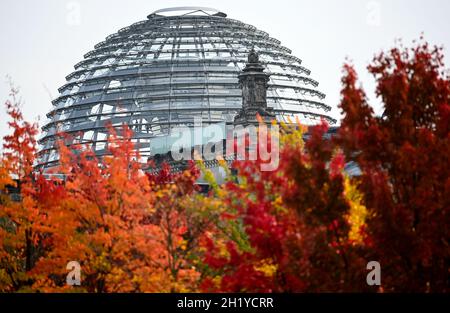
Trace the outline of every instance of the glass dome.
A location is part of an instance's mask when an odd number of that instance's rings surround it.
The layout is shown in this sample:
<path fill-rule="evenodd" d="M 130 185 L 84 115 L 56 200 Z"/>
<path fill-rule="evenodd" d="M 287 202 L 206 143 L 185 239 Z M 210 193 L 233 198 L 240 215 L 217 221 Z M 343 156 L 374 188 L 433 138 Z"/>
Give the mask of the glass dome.
<path fill-rule="evenodd" d="M 71 133 L 71 143 L 84 143 L 91 147 L 99 157 L 107 153 L 108 123 L 120 128 L 125 122 L 133 130 L 135 146 L 143 157 L 151 156 L 150 143 L 153 138 L 168 135 L 173 128 L 184 126 L 192 126 L 194 117 L 201 117 L 204 125 L 219 122 L 232 123 L 235 115 L 242 105 L 241 91 L 238 84 L 238 74 L 244 68 L 248 53 L 253 47 L 258 53 L 270 77 L 267 95 L 268 106 L 273 108 L 279 120 L 287 120 L 287 116 L 297 116 L 304 124 L 315 124 L 323 118 L 332 124 L 336 121 L 326 114 L 332 109 L 322 102 L 326 95 L 317 90 L 318 82 L 309 77 L 311 71 L 301 65 L 301 60 L 291 54 L 291 50 L 281 45 L 279 41 L 253 26 L 228 18 L 226 14 L 214 9 L 199 7 L 183 7 L 158 10 L 149 15 L 147 19 L 123 28 L 96 45 L 95 49 L 84 55 L 84 60 L 75 65 L 75 71 L 66 77 L 67 83 L 59 88 L 60 96 L 53 101 L 53 109 L 47 114 L 48 120 L 42 128 L 38 166 L 48 167 L 58 163 L 58 154 L 55 146 L 58 132 Z"/>

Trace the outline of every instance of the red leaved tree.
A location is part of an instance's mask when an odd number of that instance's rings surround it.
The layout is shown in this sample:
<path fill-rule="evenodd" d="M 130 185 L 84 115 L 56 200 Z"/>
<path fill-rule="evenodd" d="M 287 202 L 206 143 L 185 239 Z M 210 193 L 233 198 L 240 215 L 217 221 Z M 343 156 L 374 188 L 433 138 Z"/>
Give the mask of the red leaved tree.
<path fill-rule="evenodd" d="M 344 71 L 341 107 L 345 115 L 339 133 L 339 142 L 344 149 L 348 159 L 356 161 L 361 169 L 360 186 L 368 212 L 367 229 L 372 245 L 367 251 L 367 258 L 380 262 L 382 270 L 382 285 L 385 291 L 412 291 L 416 292 L 437 291 L 450 291 L 450 171 L 449 167 L 450 145 L 450 82 L 444 71 L 442 49 L 420 42 L 412 48 L 397 47 L 376 57 L 368 69 L 377 81 L 376 95 L 381 99 L 384 111 L 382 116 L 375 116 L 362 88 L 358 86 L 356 73 L 351 65 L 345 65 Z"/>
<path fill-rule="evenodd" d="M 343 291 L 360 290 L 364 288 L 365 276 L 360 275 L 365 271 L 365 265 L 356 253 L 359 247 L 350 236 L 352 224 L 349 218 L 353 206 L 358 203 L 352 196 L 349 188 L 350 184 L 343 171 L 344 162 L 342 154 L 335 150 L 331 141 L 323 138 L 327 128 L 326 124 L 311 128 L 311 137 L 305 145 L 302 138 L 303 134 L 302 127 L 298 129 L 285 129 L 286 133 L 281 136 L 280 166 L 274 171 L 262 171 L 260 166 L 263 162 L 260 157 L 255 161 L 242 161 L 234 163 L 239 179 L 229 182 L 215 193 L 220 198 L 224 208 L 218 228 L 226 235 L 208 238 L 205 242 L 207 250 L 205 254 L 205 262 L 210 268 L 209 277 L 203 281 L 203 289 L 233 292 L 291 292 L 314 291 Z"/>

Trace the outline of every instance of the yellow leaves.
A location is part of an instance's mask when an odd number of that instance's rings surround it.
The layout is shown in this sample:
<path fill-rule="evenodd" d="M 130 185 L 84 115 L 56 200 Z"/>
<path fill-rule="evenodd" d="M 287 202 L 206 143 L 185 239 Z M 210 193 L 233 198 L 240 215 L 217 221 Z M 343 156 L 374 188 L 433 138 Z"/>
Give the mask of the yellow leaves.
<path fill-rule="evenodd" d="M 205 181 L 209 183 L 212 188 L 215 189 L 218 187 L 216 180 L 211 170 L 205 170 L 204 173 L 204 177 Z"/>
<path fill-rule="evenodd" d="M 223 158 L 219 158 L 221 159 L 218 159 L 218 163 L 220 167 L 224 168 L 225 170 L 229 171 L 229 168 L 228 168 L 226 160 L 223 159 Z"/>
<path fill-rule="evenodd" d="M 90 265 L 89 267 L 95 272 L 102 273 L 106 273 L 110 272 L 113 268 L 110 266 L 112 265 L 109 260 L 109 254 L 105 252 L 102 252 L 101 254 L 93 259 L 90 260 Z"/>
<path fill-rule="evenodd" d="M 118 267 L 114 267 L 106 277 L 106 284 L 108 287 L 108 292 L 131 292 L 135 290 L 134 284 L 132 278 L 129 273 L 128 273 L 122 268 Z"/>
<path fill-rule="evenodd" d="M 275 206 L 281 206 L 283 202 L 282 196 L 280 195 L 276 195 L 278 196 L 274 199 L 273 204 Z"/>
<path fill-rule="evenodd" d="M 209 184 L 214 191 L 217 191 L 218 189 L 218 185 L 214 175 L 211 170 L 207 169 L 204 164 L 203 160 L 197 160 L 196 163 L 200 170 L 203 175 L 203 179 Z"/>
<path fill-rule="evenodd" d="M 10 277 L 7 273 L 5 269 L 1 268 L 0 269 L 0 292 L 8 292 L 10 288 L 8 287 L 11 286 L 13 283 Z"/>
<path fill-rule="evenodd" d="M 171 292 L 176 292 L 180 293 L 193 292 L 197 291 L 197 283 L 200 277 L 200 273 L 193 267 L 188 268 L 182 268 L 178 271 L 177 280 L 172 280 L 171 285 Z"/>
<path fill-rule="evenodd" d="M 220 257 L 229 258 L 230 256 L 229 252 L 226 246 L 224 241 L 222 240 L 221 240 L 216 243 L 216 247 L 218 250 L 218 254 Z"/>
<path fill-rule="evenodd" d="M 275 275 L 278 268 L 277 264 L 273 264 L 272 260 L 270 259 L 263 259 L 253 266 L 256 271 L 262 272 L 265 276 L 269 277 L 273 277 Z"/>
<path fill-rule="evenodd" d="M 307 130 L 306 126 L 302 125 L 296 116 L 296 123 L 292 123 L 291 120 L 289 124 L 283 123 L 285 122 L 280 122 L 281 129 L 283 134 L 280 139 L 281 146 L 291 146 L 294 148 L 302 150 L 304 146 L 304 142 L 303 137 L 304 134 Z"/>
<path fill-rule="evenodd" d="M 10 185 L 14 186 L 16 184 L 15 183 L 11 178 L 9 171 L 6 164 L 7 162 L 7 160 L 0 160 L 0 190 L 5 190 L 6 185 Z"/>
<path fill-rule="evenodd" d="M 219 275 L 216 276 L 211 279 L 211 281 L 216 290 L 219 290 L 222 282 L 222 277 Z"/>
<path fill-rule="evenodd" d="M 187 246 L 187 241 L 183 239 L 180 239 L 178 243 L 179 248 L 184 251 L 186 250 Z"/>
<path fill-rule="evenodd" d="M 276 213 L 280 214 L 288 212 L 288 208 L 286 207 L 282 196 L 280 195 L 275 195 L 274 200 L 272 200 L 272 205 L 275 210 Z"/>
<path fill-rule="evenodd" d="M 367 209 L 362 203 L 362 195 L 357 188 L 356 183 L 352 182 L 349 177 L 345 177 L 344 183 L 345 191 L 345 195 L 348 200 L 350 206 L 350 210 L 347 218 L 350 225 L 349 235 L 349 240 L 355 244 L 362 244 L 364 238 L 360 230 L 364 227 L 366 220 L 368 214 Z"/>

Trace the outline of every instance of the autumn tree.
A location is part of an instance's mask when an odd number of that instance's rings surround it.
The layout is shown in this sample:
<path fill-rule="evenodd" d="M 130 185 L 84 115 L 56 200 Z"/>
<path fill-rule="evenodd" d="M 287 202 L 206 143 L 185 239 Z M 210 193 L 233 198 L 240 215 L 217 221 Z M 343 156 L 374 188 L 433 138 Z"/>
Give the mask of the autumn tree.
<path fill-rule="evenodd" d="M 59 205 L 49 212 L 49 217 L 46 224 L 46 230 L 51 236 L 52 249 L 39 263 L 34 272 L 37 278 L 35 288 L 49 291 L 71 288 L 65 284 L 66 269 L 65 265 L 71 261 L 79 261 L 82 271 L 82 284 L 79 288 L 90 292 L 159 291 L 166 275 L 165 271 L 152 265 L 165 256 L 160 245 L 154 241 L 160 234 L 156 226 L 146 222 L 154 211 L 154 199 L 149 181 L 139 168 L 138 155 L 134 150 L 129 128 L 125 126 L 117 133 L 112 127 L 108 147 L 111 154 L 99 160 L 89 148 L 83 146 L 70 150 L 64 144 L 60 145 L 60 166 L 56 172 L 65 174 L 63 194 L 58 201 Z"/>
<path fill-rule="evenodd" d="M 298 129 L 286 126 L 281 137 L 280 166 L 274 171 L 261 171 L 261 157 L 254 161 L 238 161 L 234 166 L 238 173 L 238 178 L 227 183 L 216 193 L 225 209 L 222 214 L 220 230 L 225 231 L 226 236 L 212 237 L 206 241 L 207 252 L 204 261 L 210 266 L 210 274 L 203 284 L 204 290 L 218 290 L 232 292 L 290 292 L 313 291 L 343 291 L 358 290 L 366 280 L 360 275 L 364 267 L 355 252 L 363 241 L 350 235 L 354 225 L 355 218 L 351 219 L 352 207 L 359 204 L 358 199 L 343 171 L 344 161 L 342 154 L 334 148 L 331 141 L 323 138 L 328 126 L 324 124 L 310 129 L 311 138 L 304 145 L 303 137 L 304 131 L 302 126 L 298 124 Z"/>
<path fill-rule="evenodd" d="M 339 144 L 344 148 L 347 159 L 356 161 L 361 170 L 359 190 L 363 193 L 363 202 L 368 210 L 367 230 L 371 243 L 366 257 L 380 262 L 382 269 L 382 285 L 385 291 L 444 292 L 450 289 L 450 177 L 449 166 L 450 144 L 450 78 L 445 76 L 442 49 L 430 46 L 422 40 L 410 48 L 396 47 L 375 57 L 368 69 L 377 82 L 376 94 L 382 103 L 383 112 L 381 116 L 375 115 L 364 91 L 357 81 L 357 74 L 351 65 L 345 65 L 344 70 L 341 108 L 344 115 L 339 133 Z"/>
<path fill-rule="evenodd" d="M 409 49 L 399 47 L 377 56 L 368 68 L 377 82 L 377 95 L 383 103 L 383 115 L 375 116 L 362 88 L 358 86 L 356 73 L 349 64 L 344 67 L 341 107 L 344 116 L 336 141 L 322 140 L 326 126 L 311 127 L 309 140 L 303 145 L 299 136 L 281 149 L 280 168 L 274 173 L 259 172 L 257 163 L 244 162 L 242 166 L 236 164 L 241 181 L 228 183 L 224 188 L 229 192 L 222 200 L 229 210 L 223 217 L 240 226 L 240 236 L 230 233 L 229 240 L 210 242 L 205 260 L 210 265 L 212 279 L 205 279 L 204 290 L 249 291 L 394 291 L 439 292 L 448 291 L 450 283 L 449 270 L 449 195 L 450 184 L 448 164 L 449 148 L 449 78 L 445 74 L 442 50 L 422 42 Z M 368 287 L 365 282 L 365 265 L 372 260 L 380 262 L 382 269 L 382 286 Z M 345 161 L 354 161 L 362 174 L 350 179 L 341 172 Z"/>
<path fill-rule="evenodd" d="M 110 127 L 109 132 L 108 149 L 111 154 L 99 159 L 89 147 L 81 145 L 70 149 L 61 142 L 59 151 L 60 155 L 60 165 L 55 171 L 66 176 L 65 180 L 55 184 L 62 187 L 59 191 L 46 199 L 52 201 L 42 232 L 49 234 L 49 243 L 52 248 L 39 261 L 32 273 L 35 279 L 34 288 L 43 291 L 56 291 L 73 290 L 65 281 L 67 273 L 66 264 L 71 261 L 80 262 L 82 273 L 82 284 L 76 289 L 91 292 L 154 292 L 195 291 L 199 278 L 199 274 L 194 266 L 192 253 L 202 232 L 202 216 L 195 216 L 195 206 L 191 204 L 195 190 L 194 182 L 198 176 L 198 170 L 192 165 L 188 170 L 173 174 L 166 163 L 152 175 L 142 172 L 139 153 L 135 150 L 131 130 L 124 124 L 120 131 Z"/>
<path fill-rule="evenodd" d="M 58 152 L 60 162 L 57 168 L 47 169 L 47 173 L 55 172 L 65 179 L 49 179 L 33 168 L 35 153 L 26 143 L 35 143 L 33 129 L 28 129 L 30 125 L 23 122 L 19 106 L 8 104 L 8 111 L 13 118 L 11 125 L 14 134 L 5 138 L 9 148 L 0 168 L 1 187 L 15 183 L 10 177 L 19 177 L 21 198 L 11 201 L 8 195 L 2 195 L 0 244 L 1 267 L 0 272 L 2 291 L 31 291 L 51 292 L 58 291 L 121 292 L 139 291 L 152 292 L 187 291 L 195 290 L 199 277 L 192 263 L 191 251 L 196 247 L 195 243 L 203 227 L 196 226 L 204 217 L 195 218 L 195 204 L 190 203 L 192 214 L 187 214 L 184 208 L 195 189 L 193 184 L 199 172 L 193 166 L 187 171 L 174 175 L 167 166 L 155 176 L 146 175 L 142 172 L 138 154 L 131 139 L 132 133 L 125 124 L 120 131 L 110 128 L 108 147 L 110 154 L 98 159 L 88 145 L 74 145 L 69 148 L 63 142 L 69 136 L 62 134 Z M 66 282 L 67 264 L 72 261 L 80 262 L 82 278 L 82 286 L 69 286 Z"/>
<path fill-rule="evenodd" d="M 197 268 L 199 257 L 199 243 L 205 231 L 209 229 L 215 214 L 208 206 L 199 204 L 205 204 L 205 198 L 198 192 L 198 187 L 194 184 L 201 174 L 193 162 L 189 162 L 186 169 L 175 173 L 168 164 L 164 162 L 161 167 L 148 175 L 155 197 L 155 213 L 150 217 L 160 232 L 160 237 L 155 240 L 161 245 L 167 260 L 159 265 L 170 271 L 170 278 L 166 283 L 166 291 L 179 292 L 197 291 L 200 278 L 200 273 Z"/>
<path fill-rule="evenodd" d="M 7 113 L 11 120 L 7 123 L 13 133 L 3 138 L 3 153 L 1 163 L 1 180 L 0 184 L 4 194 L 7 184 L 20 190 L 20 201 L 11 201 L 10 195 L 3 196 L 0 208 L 0 290 L 7 291 L 16 291 L 31 284 L 26 272 L 32 269 L 42 249 L 41 238 L 37 230 L 39 220 L 43 217 L 40 205 L 36 201 L 36 194 L 32 186 L 34 182 L 33 166 L 36 150 L 36 144 L 37 124 L 30 123 L 24 120 L 20 107 L 21 103 L 18 94 L 18 89 L 11 84 L 10 100 L 5 103 Z"/>

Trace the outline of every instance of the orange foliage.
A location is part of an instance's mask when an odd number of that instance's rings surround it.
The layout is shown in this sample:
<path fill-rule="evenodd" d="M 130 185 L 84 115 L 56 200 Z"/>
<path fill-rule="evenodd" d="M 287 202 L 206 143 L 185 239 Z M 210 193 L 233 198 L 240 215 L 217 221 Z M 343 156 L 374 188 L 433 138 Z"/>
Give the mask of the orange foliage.
<path fill-rule="evenodd" d="M 166 175 L 167 170 L 156 176 L 145 175 L 140 169 L 139 156 L 133 149 L 130 129 L 125 125 L 119 132 L 110 127 L 111 134 L 108 145 L 111 154 L 98 161 L 93 152 L 80 145 L 71 150 L 61 143 L 59 147 L 60 165 L 54 171 L 64 175 L 65 179 L 46 180 L 40 173 L 33 173 L 34 150 L 36 126 L 24 123 L 18 105 L 7 102 L 7 109 L 12 119 L 13 135 L 5 137 L 5 147 L 9 149 L 4 158 L 0 172 L 1 183 L 3 187 L 14 182 L 10 178 L 10 173 L 17 173 L 20 178 L 21 201 L 11 201 L 8 197 L 4 197 L 1 208 L 0 247 L 1 268 L 0 277 L 0 289 L 4 291 L 22 291 L 33 290 L 47 292 L 70 290 L 93 292 L 129 292 L 133 291 L 150 292 L 191 291 L 195 288 L 199 275 L 187 259 L 194 246 L 193 238 L 186 235 L 188 231 L 198 231 L 182 206 L 176 205 L 179 200 L 194 191 L 193 184 L 198 174 L 194 167 L 178 175 Z M 66 284 L 66 263 L 76 260 L 81 265 L 82 285 L 73 287 Z"/>
<path fill-rule="evenodd" d="M 235 176 L 224 163 L 224 170 L 229 173 L 227 183 L 219 187 L 211 174 L 199 163 L 204 179 L 210 182 L 211 190 L 206 196 L 197 191 L 195 185 L 200 173 L 194 163 L 181 173 L 173 173 L 166 163 L 157 174 L 144 173 L 139 162 L 140 156 L 133 148 L 132 133 L 125 124 L 119 129 L 110 127 L 108 147 L 110 154 L 98 159 L 86 145 L 67 147 L 61 141 L 59 148 L 60 165 L 53 170 L 64 175 L 64 179 L 47 179 L 33 168 L 36 152 L 37 125 L 25 122 L 21 113 L 16 89 L 12 88 L 12 100 L 6 103 L 12 134 L 4 138 L 4 149 L 0 164 L 0 291 L 155 292 L 233 291 L 238 292 L 357 291 L 449 291 L 449 170 L 450 80 L 443 76 L 442 50 L 429 48 L 427 44 L 420 44 L 411 50 L 396 48 L 377 57 L 368 69 L 378 81 L 377 93 L 383 100 L 385 112 L 382 117 L 374 116 L 362 88 L 357 87 L 357 75 L 351 66 L 345 65 L 341 106 L 345 117 L 335 140 L 323 139 L 328 126 L 323 123 L 309 129 L 309 141 L 303 142 L 304 128 L 282 127 L 279 168 L 272 172 L 260 170 L 262 160 L 235 162 Z M 365 279 L 367 261 L 381 261 L 383 286 L 368 286 Z M 77 260 L 81 267 L 81 286 L 70 286 L 66 283 L 67 263 Z M 362 173 L 350 179 L 344 170 L 345 160 L 354 160 Z M 7 194 L 15 188 L 21 191 L 18 195 Z"/>

